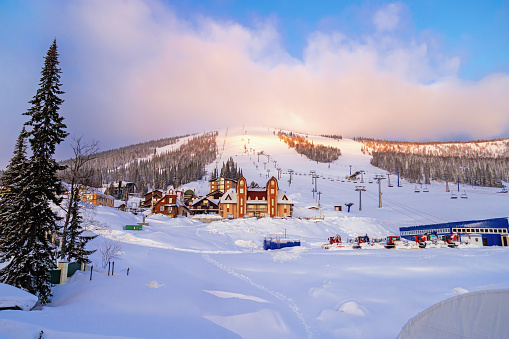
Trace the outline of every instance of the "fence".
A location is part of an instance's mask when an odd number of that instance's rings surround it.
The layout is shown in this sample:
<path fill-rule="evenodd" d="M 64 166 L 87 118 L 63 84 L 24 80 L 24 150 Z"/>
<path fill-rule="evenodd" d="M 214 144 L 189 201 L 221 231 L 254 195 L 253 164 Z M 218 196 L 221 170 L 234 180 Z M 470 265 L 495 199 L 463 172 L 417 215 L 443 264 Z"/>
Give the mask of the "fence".
<path fill-rule="evenodd" d="M 73 276 L 76 271 L 81 270 L 86 270 L 86 264 L 82 265 L 81 263 L 77 263 L 58 262 L 58 269 L 54 269 L 49 271 L 50 275 L 50 280 L 51 284 L 55 285 L 59 284 L 63 284 L 66 282 L 67 278 Z M 64 273 L 64 276 L 61 274 Z"/>

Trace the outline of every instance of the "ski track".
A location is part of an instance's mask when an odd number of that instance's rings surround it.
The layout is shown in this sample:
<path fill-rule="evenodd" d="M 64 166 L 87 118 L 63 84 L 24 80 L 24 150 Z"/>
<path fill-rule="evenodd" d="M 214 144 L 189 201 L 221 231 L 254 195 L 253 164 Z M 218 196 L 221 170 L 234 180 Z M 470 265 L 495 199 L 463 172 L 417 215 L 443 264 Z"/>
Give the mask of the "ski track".
<path fill-rule="evenodd" d="M 307 338 L 313 338 L 313 334 L 310 328 L 300 310 L 293 300 L 287 297 L 283 294 L 279 292 L 273 291 L 266 287 L 253 281 L 252 279 L 244 275 L 239 273 L 228 267 L 211 258 L 209 255 L 204 253 L 202 256 L 206 261 L 238 279 L 242 280 L 246 282 L 256 288 L 271 295 L 287 304 L 289 308 L 293 311 L 301 322 L 305 329 L 307 333 Z"/>
<path fill-rule="evenodd" d="M 203 254 L 236 254 L 245 253 L 242 251 L 213 250 L 200 250 L 180 248 L 167 245 L 152 240 L 140 238 L 129 234 L 118 236 L 113 235 L 110 230 L 100 231 L 102 230 L 94 230 L 94 232 L 100 235 L 105 238 L 116 241 L 126 243 L 149 247 L 159 248 L 176 251 L 183 252 Z"/>

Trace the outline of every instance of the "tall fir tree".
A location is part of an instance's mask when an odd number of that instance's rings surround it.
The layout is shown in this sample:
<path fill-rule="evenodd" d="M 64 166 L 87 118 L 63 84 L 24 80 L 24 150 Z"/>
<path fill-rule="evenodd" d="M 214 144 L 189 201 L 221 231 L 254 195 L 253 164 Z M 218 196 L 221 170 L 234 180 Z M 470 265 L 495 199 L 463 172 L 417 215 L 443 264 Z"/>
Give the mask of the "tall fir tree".
<path fill-rule="evenodd" d="M 17 243 L 21 246 L 11 247 L 7 255 L 13 259 L 0 272 L 0 281 L 23 289 L 38 296 L 42 305 L 50 302 L 51 288 L 49 269 L 56 267 L 55 261 L 54 246 L 51 241 L 51 236 L 58 231 L 57 222 L 60 218 L 52 211 L 50 204 L 60 205 L 63 189 L 57 177 L 57 171 L 65 168 L 58 164 L 53 157 L 55 152 L 56 145 L 63 141 L 68 134 L 65 130 L 66 126 L 58 112 L 63 101 L 60 97 L 64 92 L 60 90 L 60 73 L 56 40 L 55 38 L 46 55 L 37 93 L 29 103 L 33 105 L 23 114 L 29 116 L 30 120 L 24 124 L 30 128 L 25 134 L 30 143 L 32 154 L 27 163 L 23 188 L 26 192 L 27 198 L 20 207 L 24 215 L 23 222 L 11 230 L 17 235 Z"/>

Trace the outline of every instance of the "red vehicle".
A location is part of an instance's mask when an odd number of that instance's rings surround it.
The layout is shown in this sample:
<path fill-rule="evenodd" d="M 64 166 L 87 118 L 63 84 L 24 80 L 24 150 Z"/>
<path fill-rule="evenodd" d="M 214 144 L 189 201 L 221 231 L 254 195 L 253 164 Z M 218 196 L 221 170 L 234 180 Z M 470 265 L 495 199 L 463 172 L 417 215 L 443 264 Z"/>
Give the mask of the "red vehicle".
<path fill-rule="evenodd" d="M 455 233 L 456 234 L 447 234 L 442 236 L 442 240 L 450 247 L 457 247 L 461 242 L 461 241 L 460 233 Z M 470 238 L 470 235 L 467 233 L 461 233 L 462 234 L 464 234 Z"/>
<path fill-rule="evenodd" d="M 341 237 L 338 233 L 335 237 L 330 237 L 329 240 L 329 244 L 341 244 L 342 242 Z"/>
<path fill-rule="evenodd" d="M 426 242 L 428 239 L 429 238 L 425 235 L 419 235 L 415 236 L 412 236 L 411 240 L 417 242 L 420 248 L 425 248 L 426 246 Z"/>
<path fill-rule="evenodd" d="M 386 248 L 395 248 L 396 246 L 396 242 L 400 242 L 401 240 L 400 236 L 389 236 L 386 238 L 386 242 L 384 246 Z"/>

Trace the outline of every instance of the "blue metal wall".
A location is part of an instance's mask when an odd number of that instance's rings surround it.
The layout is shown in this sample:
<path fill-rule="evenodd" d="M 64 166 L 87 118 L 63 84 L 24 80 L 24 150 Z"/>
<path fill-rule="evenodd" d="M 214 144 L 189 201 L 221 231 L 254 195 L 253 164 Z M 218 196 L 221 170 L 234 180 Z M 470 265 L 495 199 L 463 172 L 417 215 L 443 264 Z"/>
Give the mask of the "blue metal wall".
<path fill-rule="evenodd" d="M 400 227 L 400 233 L 403 238 L 410 240 L 414 234 L 404 234 L 404 232 L 413 231 L 422 234 L 428 231 L 434 231 L 438 234 L 449 234 L 453 232 L 453 228 L 468 229 L 476 228 L 487 229 L 493 228 L 498 229 L 509 228 L 508 218 L 493 218 L 494 219 L 464 221 L 447 223 L 404 227 Z M 483 239 L 486 239 L 488 246 L 500 246 L 502 245 L 500 233 L 469 232 L 471 233 L 482 234 Z"/>
<path fill-rule="evenodd" d="M 281 239 L 265 238 L 264 243 L 264 250 L 272 249 L 278 249 L 286 247 L 289 247 L 300 246 L 300 240 L 290 239 Z"/>

